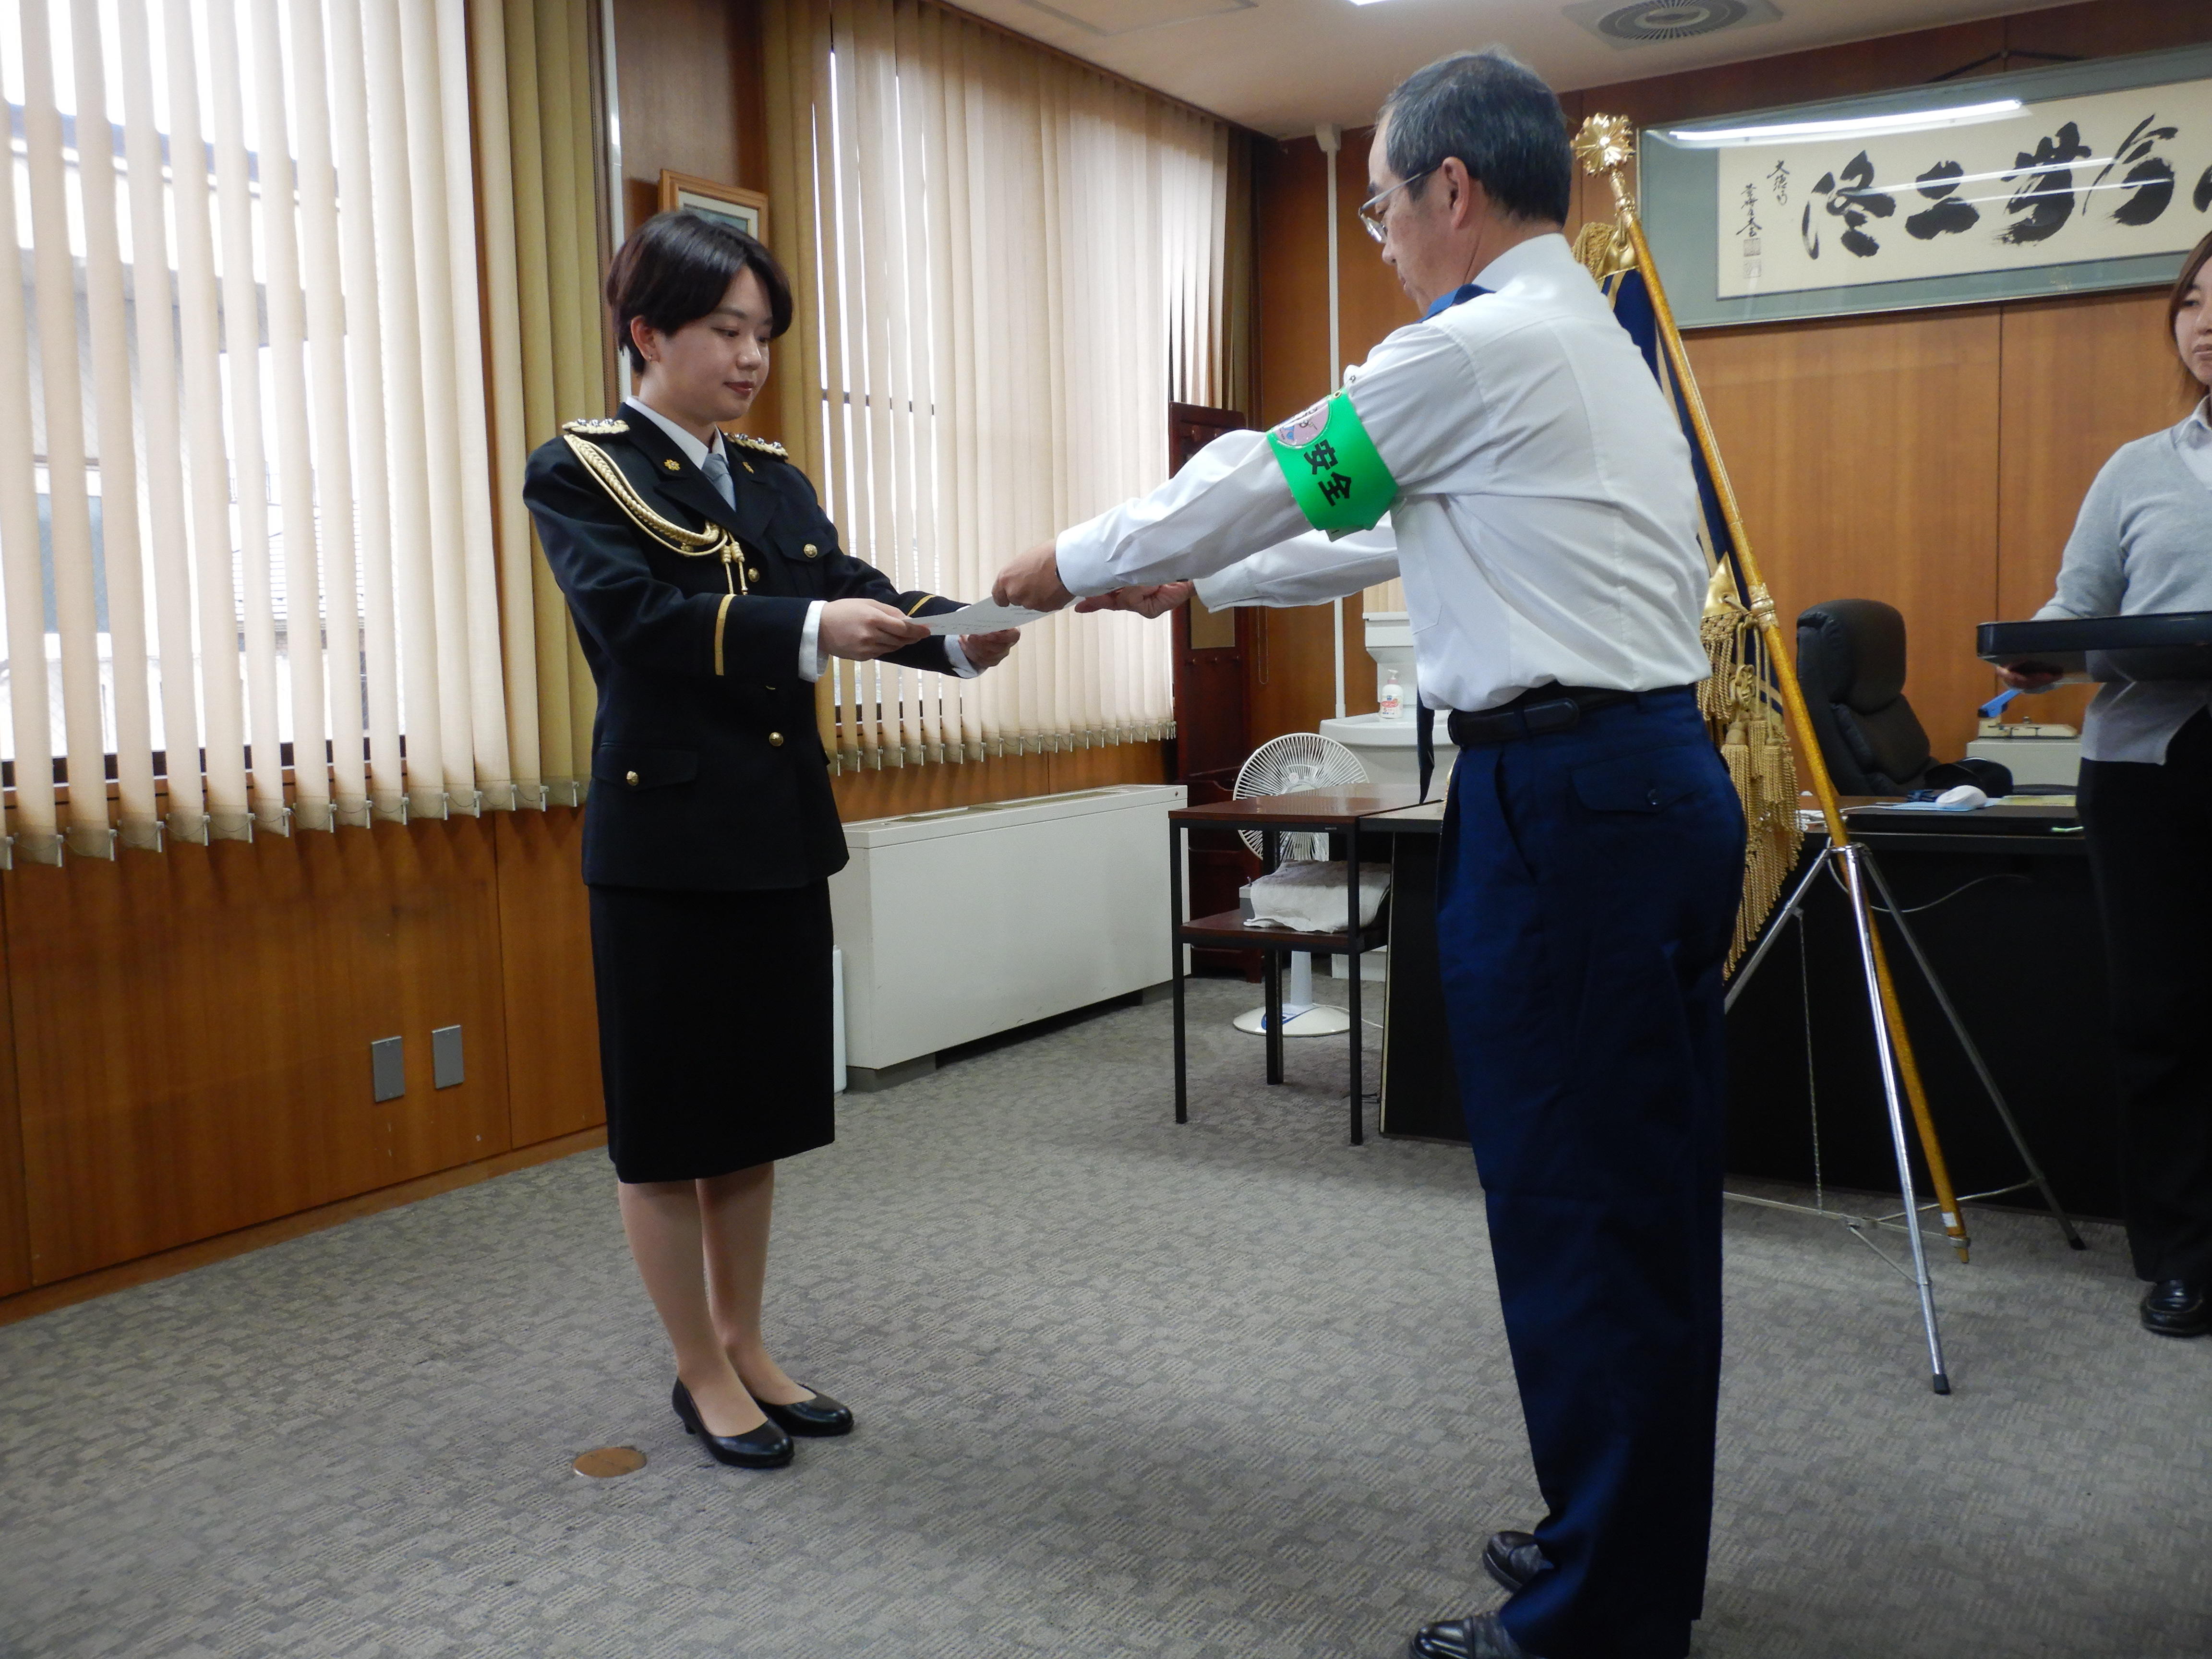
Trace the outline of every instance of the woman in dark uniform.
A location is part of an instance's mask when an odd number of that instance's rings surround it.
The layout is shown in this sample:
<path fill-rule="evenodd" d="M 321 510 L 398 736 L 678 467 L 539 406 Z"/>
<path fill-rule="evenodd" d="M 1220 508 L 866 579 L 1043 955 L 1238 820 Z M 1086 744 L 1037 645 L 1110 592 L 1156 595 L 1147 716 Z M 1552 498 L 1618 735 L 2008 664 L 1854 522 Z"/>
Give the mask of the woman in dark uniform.
<path fill-rule="evenodd" d="M 752 237 L 698 215 L 661 214 L 633 234 L 612 262 L 606 295 L 639 383 L 616 420 L 573 422 L 532 457 L 524 490 L 550 565 L 571 607 L 599 693 L 584 838 L 611 1155 L 633 1257 L 676 1351 L 675 1412 L 723 1463 L 771 1468 L 791 1461 L 793 1436 L 847 1433 L 851 1412 L 787 1376 L 764 1346 L 760 1322 L 775 1162 L 832 1140 L 831 919 L 827 879 L 848 858 L 815 720 L 813 688 L 829 655 L 970 675 L 1004 659 L 1014 634 L 934 637 L 911 617 L 956 608 L 953 601 L 896 591 L 878 570 L 845 554 L 809 483 L 776 445 L 718 430 L 745 416 L 767 377 L 770 342 L 790 326 L 791 289 L 774 257 Z"/>

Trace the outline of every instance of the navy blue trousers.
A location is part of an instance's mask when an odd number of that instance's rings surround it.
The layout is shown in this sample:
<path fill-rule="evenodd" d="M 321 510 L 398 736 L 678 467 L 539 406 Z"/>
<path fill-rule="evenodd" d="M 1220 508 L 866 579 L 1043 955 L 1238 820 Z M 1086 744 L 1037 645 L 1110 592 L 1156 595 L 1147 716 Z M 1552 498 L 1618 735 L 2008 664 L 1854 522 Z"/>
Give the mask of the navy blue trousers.
<path fill-rule="evenodd" d="M 1711 1517 L 1721 1327 L 1721 1185 L 1724 1103 L 1722 977 L 1744 868 L 1745 826 L 1727 775 L 1686 690 L 1593 710 L 1573 731 L 1462 752 L 1452 777 L 1439 873 L 1438 937 L 1446 1006 L 1468 1130 L 1483 1185 L 1503 1312 L 1546 1514 L 1535 1531 L 1549 1565 L 1501 1610 L 1514 1638 L 1540 1659 L 1682 1659 L 1702 1603 Z"/>

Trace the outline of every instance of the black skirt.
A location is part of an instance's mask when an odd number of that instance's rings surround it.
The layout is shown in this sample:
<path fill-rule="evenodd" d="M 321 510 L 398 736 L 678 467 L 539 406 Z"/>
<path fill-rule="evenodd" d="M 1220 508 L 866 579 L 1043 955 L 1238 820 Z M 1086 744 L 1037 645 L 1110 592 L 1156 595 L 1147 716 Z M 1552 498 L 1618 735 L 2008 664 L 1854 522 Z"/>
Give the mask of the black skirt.
<path fill-rule="evenodd" d="M 833 1140 L 832 923 L 827 881 L 789 890 L 711 891 L 591 886 L 590 909 L 610 1153 L 620 1180 L 629 1183 L 706 1178 L 798 1154 Z"/>

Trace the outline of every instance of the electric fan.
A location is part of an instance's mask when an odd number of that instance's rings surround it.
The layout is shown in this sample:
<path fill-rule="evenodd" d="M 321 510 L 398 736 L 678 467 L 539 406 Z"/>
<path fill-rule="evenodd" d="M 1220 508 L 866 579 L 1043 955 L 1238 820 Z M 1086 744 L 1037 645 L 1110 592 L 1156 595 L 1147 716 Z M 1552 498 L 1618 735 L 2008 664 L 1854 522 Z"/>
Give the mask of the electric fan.
<path fill-rule="evenodd" d="M 1241 768 L 1231 793 L 1238 799 L 1344 788 L 1370 781 L 1358 757 L 1345 744 L 1314 733 L 1295 732 L 1274 738 L 1256 749 Z M 1301 1037 L 1341 1034 L 1350 1030 L 1350 1017 L 1345 1011 L 1313 1000 L 1311 952 L 1291 953 L 1291 975 L 1282 1002 L 1283 1036 Z M 1328 853 L 1327 834 L 1294 833 L 1279 834 L 1281 861 L 1327 859 Z M 1232 1023 L 1238 1030 L 1261 1035 L 1267 1031 L 1265 1006 L 1238 1015 Z M 1247 829 L 1239 832 L 1253 854 L 1264 857 L 1263 832 Z"/>

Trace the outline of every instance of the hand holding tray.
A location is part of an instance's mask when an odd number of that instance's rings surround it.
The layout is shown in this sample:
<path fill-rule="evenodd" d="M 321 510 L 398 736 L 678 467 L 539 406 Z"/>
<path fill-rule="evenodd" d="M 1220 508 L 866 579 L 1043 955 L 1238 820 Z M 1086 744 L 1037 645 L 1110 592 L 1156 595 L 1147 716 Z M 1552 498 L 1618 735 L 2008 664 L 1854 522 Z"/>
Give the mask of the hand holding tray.
<path fill-rule="evenodd" d="M 2042 669 L 2097 681 L 2212 680 L 2212 612 L 2199 611 L 2074 619 L 1986 623 L 1978 628 L 1978 655 L 1996 665 L 2027 671 Z"/>

